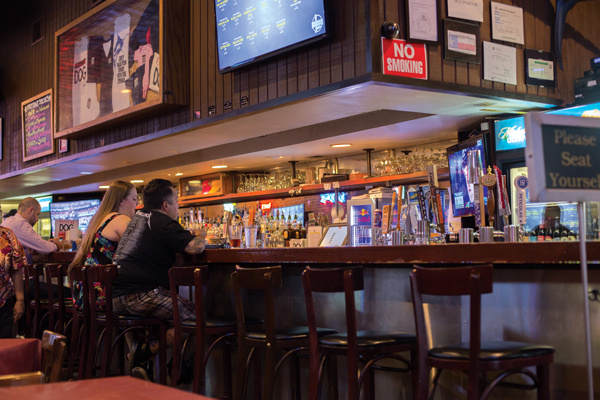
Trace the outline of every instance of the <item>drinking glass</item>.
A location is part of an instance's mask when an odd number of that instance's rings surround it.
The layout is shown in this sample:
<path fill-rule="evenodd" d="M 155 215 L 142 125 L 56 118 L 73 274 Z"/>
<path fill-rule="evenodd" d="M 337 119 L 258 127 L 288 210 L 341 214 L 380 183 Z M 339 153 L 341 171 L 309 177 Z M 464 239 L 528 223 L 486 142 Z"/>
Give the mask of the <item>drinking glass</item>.
<path fill-rule="evenodd" d="M 231 248 L 237 248 L 241 247 L 241 242 L 242 230 L 243 226 L 241 225 L 233 225 L 229 227 L 230 239 L 230 244 Z"/>

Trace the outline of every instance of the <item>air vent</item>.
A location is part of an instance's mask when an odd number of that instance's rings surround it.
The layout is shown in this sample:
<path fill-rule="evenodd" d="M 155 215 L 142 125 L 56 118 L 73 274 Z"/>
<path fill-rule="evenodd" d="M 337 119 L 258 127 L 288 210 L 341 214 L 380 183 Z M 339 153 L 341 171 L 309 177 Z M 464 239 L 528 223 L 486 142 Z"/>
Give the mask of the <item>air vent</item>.
<path fill-rule="evenodd" d="M 32 45 L 36 44 L 44 39 L 44 30 L 45 32 L 44 25 L 44 17 L 41 18 L 32 24 Z"/>
<path fill-rule="evenodd" d="M 321 155 L 316 155 L 314 156 L 309 156 L 305 158 L 310 159 L 314 159 L 326 157 Z"/>

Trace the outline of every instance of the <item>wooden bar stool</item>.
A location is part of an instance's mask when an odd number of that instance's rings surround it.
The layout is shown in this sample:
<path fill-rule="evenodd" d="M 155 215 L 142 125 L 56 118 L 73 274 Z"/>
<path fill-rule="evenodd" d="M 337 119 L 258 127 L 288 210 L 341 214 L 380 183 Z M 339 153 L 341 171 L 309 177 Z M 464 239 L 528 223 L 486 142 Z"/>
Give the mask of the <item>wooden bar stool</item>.
<path fill-rule="evenodd" d="M 432 398 L 440 375 L 445 369 L 468 371 L 468 400 L 486 399 L 495 386 L 507 386 L 515 388 L 538 390 L 538 399 L 550 399 L 549 365 L 553 362 L 554 347 L 507 341 L 481 341 L 481 294 L 492 293 L 493 273 L 491 265 L 444 268 L 423 268 L 416 266 L 411 275 L 411 284 L 419 348 L 418 352 L 419 362 L 419 399 Z M 423 305 L 422 295 L 451 296 L 470 295 L 470 341 L 436 347 L 428 350 L 427 339 L 427 330 Z M 507 377 L 514 374 L 525 374 L 534 381 L 532 385 L 511 384 L 501 382 Z M 483 390 L 487 382 L 481 378 L 482 371 L 504 371 Z M 428 388 L 428 366 L 437 369 L 430 395 Z M 536 367 L 537 376 L 524 368 L 528 367 Z"/>
<path fill-rule="evenodd" d="M 126 332 L 137 329 L 146 330 L 152 328 L 159 328 L 160 384 L 166 384 L 166 338 L 167 322 L 159 319 L 134 316 L 114 315 L 112 307 L 112 283 L 117 277 L 117 265 L 111 265 L 92 266 L 86 268 L 89 303 L 90 320 L 89 325 L 89 341 L 86 370 L 86 378 L 91 377 L 95 366 L 96 342 L 96 333 L 98 326 L 104 327 L 104 332 L 100 335 L 97 348 L 104 340 L 100 377 L 108 376 L 113 353 L 117 344 L 122 343 Z M 96 311 L 96 292 L 93 287 L 96 281 L 105 287 L 106 313 L 101 314 Z M 124 372 L 124 354 L 121 354 L 119 361 L 119 369 Z M 114 328 L 124 328 L 121 332 L 111 341 Z"/>
<path fill-rule="evenodd" d="M 29 286 L 30 278 L 34 276 L 34 272 L 33 265 L 27 264 L 23 269 L 23 273 L 25 278 L 24 281 L 25 314 L 23 319 L 24 333 L 26 338 L 30 338 L 34 337 L 33 327 L 33 318 L 35 318 L 35 300 L 31 298 L 30 288 Z M 35 291 L 35 283 L 34 285 L 34 293 Z M 35 299 L 35 292 L 34 297 Z"/>
<path fill-rule="evenodd" d="M 67 375 L 69 379 L 73 378 L 73 373 L 77 359 L 78 361 L 78 379 L 83 379 L 85 376 L 85 369 L 88 343 L 89 309 L 89 294 L 87 285 L 86 266 L 73 266 L 69 275 L 69 280 L 72 293 L 73 305 L 78 294 L 75 291 L 73 285 L 75 281 L 83 282 L 82 287 L 83 295 L 82 300 L 82 310 L 80 311 L 73 307 L 73 313 L 71 329 L 71 336 Z"/>
<path fill-rule="evenodd" d="M 297 352 L 308 348 L 309 326 L 298 326 L 275 329 L 274 289 L 282 287 L 282 279 L 281 266 L 276 266 L 261 268 L 242 268 L 236 265 L 236 270 L 232 275 L 232 283 L 235 301 L 238 330 L 238 369 L 236 379 L 236 387 L 235 400 L 241 400 L 245 397 L 246 381 L 249 366 L 257 348 L 265 349 L 265 365 L 262 386 L 258 376 L 260 369 L 260 355 L 254 358 L 254 375 L 255 397 L 265 400 L 271 400 L 278 371 L 284 361 L 291 356 L 297 356 Z M 258 331 L 247 331 L 241 293 L 241 289 L 263 290 L 265 299 L 265 311 L 264 315 L 265 329 Z M 292 365 L 293 377 L 292 398 L 299 400 L 299 373 L 296 360 Z M 337 333 L 334 329 L 316 328 L 316 334 L 320 336 Z M 281 349 L 288 352 L 275 364 L 275 349 Z M 252 348 L 247 359 L 246 350 L 248 346 Z"/>
<path fill-rule="evenodd" d="M 50 305 L 48 298 L 42 299 L 40 293 L 40 287 L 41 283 L 40 280 L 44 273 L 43 264 L 34 264 L 28 271 L 33 280 L 34 288 L 34 299 L 30 301 L 30 306 L 33 310 L 33 322 L 31 336 L 33 338 L 41 338 L 42 333 L 41 326 L 44 318 L 49 315 Z"/>
<path fill-rule="evenodd" d="M 235 317 L 204 317 L 203 286 L 209 285 L 209 271 L 208 266 L 192 266 L 190 267 L 174 267 L 169 270 L 170 286 L 173 305 L 174 332 L 173 367 L 171 374 L 171 386 L 175 387 L 179 378 L 184 348 L 181 338 L 183 332 L 195 335 L 196 343 L 194 370 L 193 392 L 198 393 L 202 391 L 205 379 L 205 372 L 206 364 L 211 353 L 217 344 L 223 342 L 223 374 L 224 390 L 228 400 L 233 399 L 231 356 L 230 346 L 226 342 L 227 338 L 237 334 L 237 321 Z M 193 283 L 196 320 L 181 320 L 177 298 L 177 290 L 179 286 L 189 286 Z M 246 328 L 250 330 L 258 330 L 262 328 L 263 321 L 246 317 Z M 205 354 L 206 335 L 214 335 L 219 337 L 210 346 Z"/>
<path fill-rule="evenodd" d="M 54 299 L 52 287 L 52 278 L 56 278 L 58 281 L 58 285 L 60 288 L 63 284 L 65 276 L 66 264 L 46 264 L 45 269 L 46 280 L 48 291 L 48 300 L 49 304 L 52 304 L 52 312 L 49 312 L 49 328 L 62 335 L 66 330 L 66 326 L 71 322 L 73 311 L 73 303 L 72 298 L 65 298 L 62 290 L 58 290 L 58 299 Z M 54 324 L 54 314 L 57 313 L 57 322 Z M 64 323 L 68 319 L 67 324 Z"/>
<path fill-rule="evenodd" d="M 340 355 L 347 355 L 348 361 L 348 400 L 358 400 L 363 381 L 365 386 L 364 399 L 374 399 L 374 368 L 377 361 L 387 358 L 396 359 L 406 364 L 408 368 L 394 370 L 401 372 L 412 372 L 413 399 L 416 398 L 417 370 L 417 339 L 414 334 L 399 332 L 386 332 L 373 330 L 357 331 L 354 292 L 364 290 L 363 267 L 327 269 L 315 269 L 307 267 L 303 273 L 303 283 L 310 334 L 309 400 L 316 400 L 319 396 L 319 383 L 320 371 L 325 360 L 321 360 L 319 353 L 335 356 Z M 345 308 L 347 332 L 320 337 L 317 333 L 315 309 L 313 299 L 313 292 L 332 293 L 345 293 Z M 411 352 L 411 362 L 396 353 Z M 359 375 L 358 364 L 359 359 L 367 363 Z M 334 383 L 337 387 L 337 376 L 333 376 Z"/>

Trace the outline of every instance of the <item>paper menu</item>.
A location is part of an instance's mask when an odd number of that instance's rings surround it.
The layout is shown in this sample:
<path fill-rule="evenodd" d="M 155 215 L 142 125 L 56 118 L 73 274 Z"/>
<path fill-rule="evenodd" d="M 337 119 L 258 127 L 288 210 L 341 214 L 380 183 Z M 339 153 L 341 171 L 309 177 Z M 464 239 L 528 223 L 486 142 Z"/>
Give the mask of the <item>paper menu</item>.
<path fill-rule="evenodd" d="M 523 8 L 517 7 L 491 1 L 490 5 L 491 9 L 492 37 L 493 40 L 506 41 L 520 44 L 524 44 L 524 35 Z"/>
<path fill-rule="evenodd" d="M 517 67 L 516 48 L 484 41 L 484 79 L 494 81 L 515 85 L 517 84 Z"/>

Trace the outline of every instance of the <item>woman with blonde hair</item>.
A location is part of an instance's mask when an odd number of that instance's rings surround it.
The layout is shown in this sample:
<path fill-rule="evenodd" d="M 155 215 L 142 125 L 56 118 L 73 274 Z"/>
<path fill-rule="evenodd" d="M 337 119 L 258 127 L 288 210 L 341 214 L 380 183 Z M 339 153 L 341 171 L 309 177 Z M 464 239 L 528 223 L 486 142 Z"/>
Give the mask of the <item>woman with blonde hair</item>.
<path fill-rule="evenodd" d="M 117 245 L 135 212 L 138 203 L 136 190 L 133 184 L 122 181 L 115 181 L 108 189 L 97 212 L 91 219 L 81 245 L 72 263 L 69 267 L 69 274 L 73 266 L 79 265 L 92 266 L 112 264 Z M 95 283 L 97 298 L 96 306 L 99 310 L 103 310 L 105 306 L 104 288 L 99 283 Z M 79 298 L 74 300 L 76 308 L 81 309 L 83 293 L 81 282 L 74 282 L 74 289 L 79 291 Z"/>

